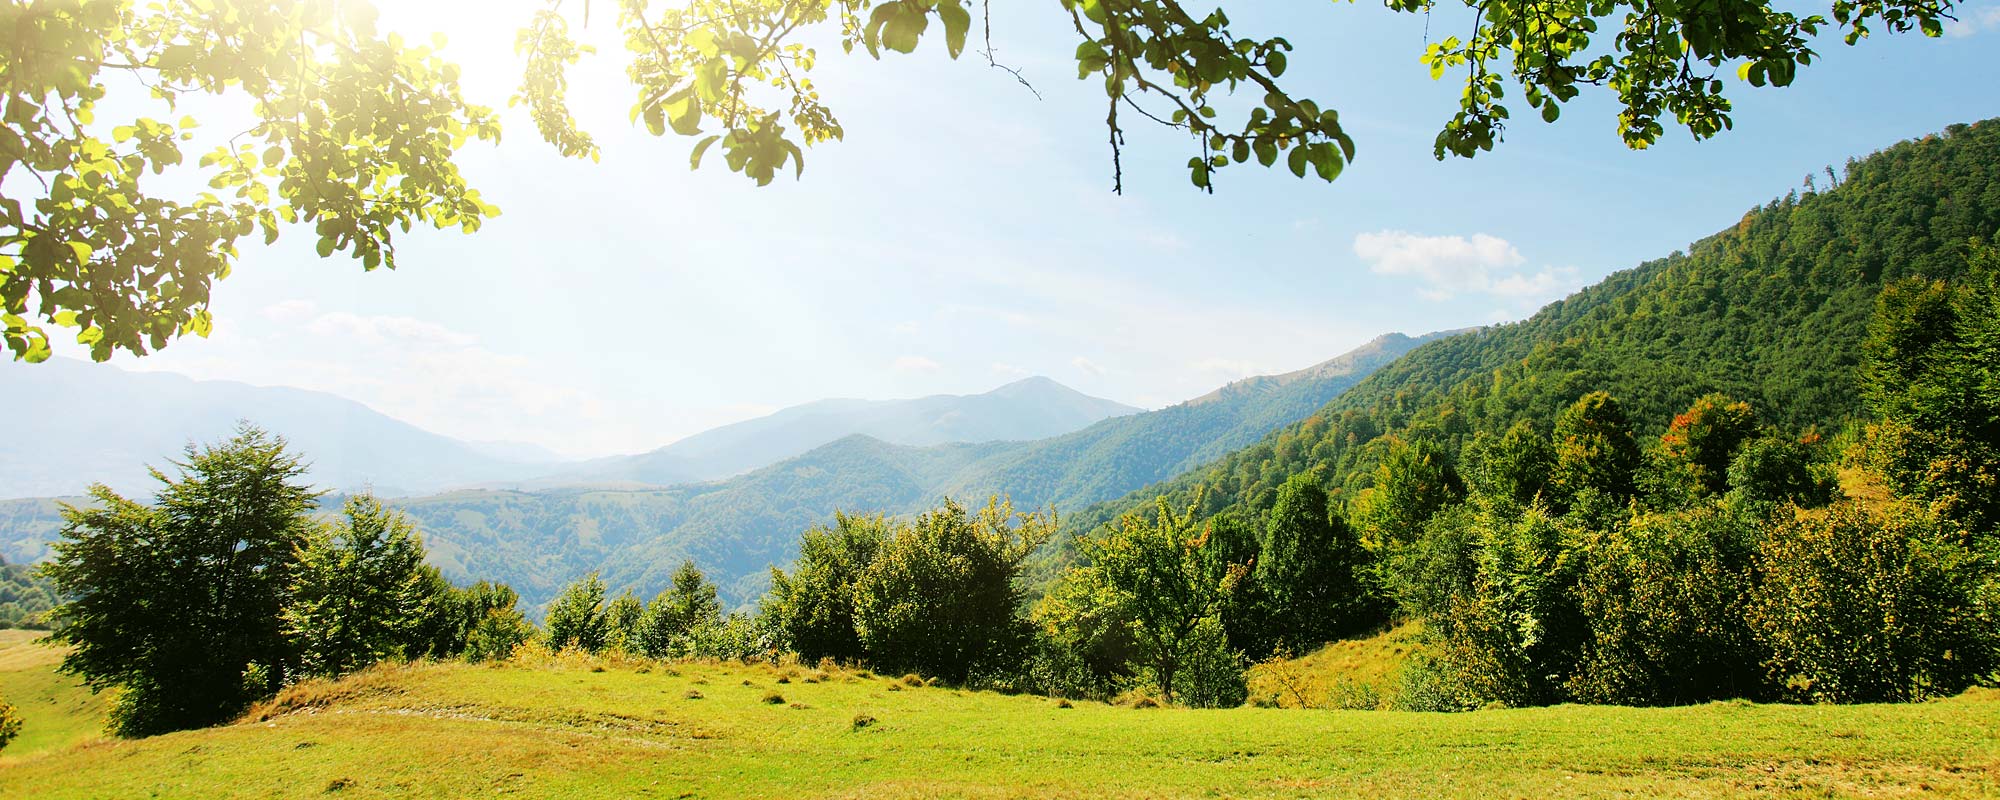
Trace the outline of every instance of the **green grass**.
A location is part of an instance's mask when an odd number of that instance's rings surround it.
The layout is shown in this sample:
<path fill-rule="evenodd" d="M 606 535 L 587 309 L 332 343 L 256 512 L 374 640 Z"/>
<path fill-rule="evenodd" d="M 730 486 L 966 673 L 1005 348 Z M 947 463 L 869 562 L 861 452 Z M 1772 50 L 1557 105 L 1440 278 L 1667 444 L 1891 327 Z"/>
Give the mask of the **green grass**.
<path fill-rule="evenodd" d="M 63 650 L 36 642 L 45 632 L 0 629 L 0 697 L 15 706 L 22 716 L 24 724 L 20 733 L 0 754 L 0 766 L 102 737 L 104 725 L 105 697 L 91 693 L 72 678 L 55 672 Z"/>
<path fill-rule="evenodd" d="M 1372 796 L 1413 797 L 1786 796 L 2000 796 L 2000 693 L 1978 692 L 1948 701 L 1908 706 L 1791 707 L 1726 704 L 1670 709 L 1563 707 L 1441 715 L 1360 711 L 1134 709 L 1086 702 L 1067 709 L 1048 699 L 910 686 L 892 678 L 837 671 L 814 683 L 815 670 L 727 665 L 632 666 L 573 659 L 529 666 L 420 665 L 379 668 L 340 682 L 303 684 L 230 726 L 132 741 L 95 742 L 0 767 L 0 797 L 374 797 L 907 797 Z"/>

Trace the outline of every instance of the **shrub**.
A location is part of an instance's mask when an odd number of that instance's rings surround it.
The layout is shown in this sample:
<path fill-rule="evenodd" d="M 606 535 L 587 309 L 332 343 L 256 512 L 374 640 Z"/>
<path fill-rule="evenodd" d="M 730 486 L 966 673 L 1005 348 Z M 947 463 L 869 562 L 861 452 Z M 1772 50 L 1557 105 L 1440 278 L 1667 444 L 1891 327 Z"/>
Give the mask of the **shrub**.
<path fill-rule="evenodd" d="M 1762 653 L 1743 618 L 1745 587 L 1749 586 L 1756 528 L 1714 508 L 1675 513 L 1646 515 L 1589 538 L 1581 553 L 1582 572 L 1575 594 L 1589 630 L 1585 656 L 1567 686 L 1573 697 L 1582 701 L 1627 704 L 1679 704 L 1762 695 Z"/>
<path fill-rule="evenodd" d="M 0 750 L 4 750 L 7 744 L 18 735 L 22 725 L 22 721 L 15 707 L 0 698 Z"/>
<path fill-rule="evenodd" d="M 1982 596 L 1992 568 L 1969 550 L 1947 541 L 1936 518 L 1910 504 L 1894 505 L 1883 520 L 1856 504 L 1846 502 L 1822 512 L 1800 513 L 1773 526 L 1757 555 L 1764 579 L 1753 588 L 1747 617 L 1759 641 L 1770 650 L 1767 672 L 1788 699 L 1823 702 L 1911 701 L 1959 693 L 2000 666 L 2000 621 Z"/>
<path fill-rule="evenodd" d="M 1225 708 L 1243 705 L 1248 695 L 1244 658 L 1230 649 L 1220 620 L 1212 616 L 1201 619 L 1188 639 L 1180 667 L 1175 671 L 1173 699 L 1184 705 L 1200 708 Z"/>

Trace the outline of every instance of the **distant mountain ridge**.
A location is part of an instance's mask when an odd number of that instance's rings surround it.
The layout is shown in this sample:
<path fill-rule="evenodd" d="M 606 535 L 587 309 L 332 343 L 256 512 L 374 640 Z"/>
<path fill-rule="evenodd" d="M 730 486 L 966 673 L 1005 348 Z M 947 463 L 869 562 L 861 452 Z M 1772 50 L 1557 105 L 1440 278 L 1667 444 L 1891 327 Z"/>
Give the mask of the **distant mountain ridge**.
<path fill-rule="evenodd" d="M 691 557 L 718 583 L 726 602 L 745 603 L 764 591 L 770 567 L 793 559 L 801 530 L 830 520 L 835 510 L 906 515 L 934 505 L 947 496 L 974 505 L 993 495 L 1009 495 L 1018 508 L 1054 506 L 1065 509 L 1118 497 L 1211 452 L 1227 452 L 1313 411 L 1367 375 L 1423 343 L 1451 334 L 1423 336 L 1386 335 L 1336 359 L 1288 375 L 1241 380 L 1206 400 L 1103 420 L 1083 430 L 1033 441 L 964 443 L 914 447 L 855 433 L 789 459 L 726 480 L 664 488 L 559 488 L 540 491 L 473 491 L 399 500 L 396 505 L 417 520 L 441 568 L 455 579 L 490 577 L 511 582 L 531 606 L 540 607 L 569 579 L 599 569 L 614 591 L 628 587 L 647 597 L 665 586 L 673 567 Z"/>
<path fill-rule="evenodd" d="M 906 400 L 827 399 L 792 407 L 761 417 L 708 430 L 646 453 L 597 460 L 533 481 L 537 485 L 634 483 L 664 486 L 726 478 L 796 456 L 850 435 L 864 435 L 892 444 L 921 447 L 956 442 L 1025 441 L 1068 433 L 1108 418 L 1136 413 L 1142 409 L 1083 394 L 1044 376 L 1019 380 L 978 395 L 934 395 Z"/>
<path fill-rule="evenodd" d="M 531 608 L 539 610 L 566 581 L 598 569 L 615 590 L 630 587 L 648 596 L 664 587 L 679 561 L 692 558 L 717 581 L 727 602 L 744 603 L 764 591 L 770 567 L 791 561 L 802 529 L 831 519 L 834 510 L 912 514 L 949 496 L 973 505 L 992 495 L 1010 495 L 1018 507 L 1076 507 L 1117 497 L 1249 442 L 1320 407 L 1375 370 L 1447 332 L 1422 337 L 1388 334 L 1327 362 L 1289 373 L 1244 379 L 1179 405 L 1146 413 L 1076 392 L 1043 377 L 1018 381 L 981 395 L 943 395 L 904 401 L 822 401 L 702 434 L 648 454 L 587 462 L 543 478 L 502 477 L 485 488 L 460 488 L 391 500 L 418 523 L 434 561 L 453 580 L 499 579 L 515 585 Z M 901 443 L 852 429 L 790 457 L 723 480 L 659 486 L 643 468 L 664 451 L 686 462 L 753 441 L 797 443 L 799 430 L 816 437 L 853 427 L 870 428 L 903 438 Z M 21 563 L 41 557 L 59 524 L 52 500 L 0 500 L 0 555 Z M 1064 425 L 1057 435 L 1021 440 L 1025 432 Z M 983 441 L 937 442 L 945 436 L 981 436 Z M 307 441 L 293 440 L 309 458 L 321 458 Z M 483 446 L 457 443 L 468 454 Z M 133 461 L 161 462 L 156 454 Z"/>
<path fill-rule="evenodd" d="M 191 442 L 210 442 L 225 437 L 244 419 L 286 438 L 311 464 L 310 478 L 317 486 L 345 490 L 367 488 L 384 495 L 427 493 L 469 483 L 516 479 L 552 470 L 552 463 L 531 461 L 534 446 L 509 443 L 467 443 L 388 417 L 357 402 L 327 393 L 287 387 L 262 387 L 230 381 L 200 381 L 178 374 L 124 370 L 112 365 L 55 359 L 42 364 L 0 364 L 0 387 L 17 419 L 33 422 L 12 427 L 0 444 L 0 497 L 81 495 L 93 483 L 104 483 L 121 492 L 148 495 L 155 486 L 146 465 L 164 467 Z"/>

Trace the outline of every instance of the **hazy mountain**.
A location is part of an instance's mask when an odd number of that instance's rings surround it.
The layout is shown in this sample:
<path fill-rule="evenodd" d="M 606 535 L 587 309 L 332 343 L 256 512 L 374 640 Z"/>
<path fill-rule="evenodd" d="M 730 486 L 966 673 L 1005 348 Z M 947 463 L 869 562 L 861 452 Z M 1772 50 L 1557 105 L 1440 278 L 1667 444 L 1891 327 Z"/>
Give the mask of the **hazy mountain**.
<path fill-rule="evenodd" d="M 146 465 L 164 467 L 191 442 L 210 442 L 229 435 L 239 420 L 248 420 L 286 439 L 312 463 L 311 479 L 319 486 L 345 490 L 368 488 L 385 495 L 424 493 L 480 482 L 517 479 L 552 470 L 547 455 L 507 444 L 473 444 L 442 436 L 380 414 L 359 403 L 322 392 L 221 381 L 200 381 L 169 373 L 127 371 L 111 365 L 56 359 L 40 364 L 0 364 L 0 391 L 8 397 L 15 422 L 0 443 L 0 497 L 79 495 L 97 481 L 123 492 L 149 495 L 154 487 Z"/>
<path fill-rule="evenodd" d="M 1075 392 L 1043 377 L 1020 381 L 984 394 L 897 401 L 826 400 L 698 435 L 653 453 L 597 461 L 558 475 L 587 484 L 538 490 L 462 489 L 392 501 L 418 521 L 436 563 L 454 580 L 499 579 L 514 585 L 537 610 L 566 582 L 590 570 L 601 570 L 613 587 L 656 593 L 682 558 L 693 558 L 717 581 L 729 602 L 748 602 L 765 588 L 769 567 L 793 559 L 801 530 L 831 519 L 834 510 L 911 514 L 950 496 L 974 505 L 995 494 L 1010 494 L 1019 507 L 1072 507 L 1113 498 L 1252 441 L 1271 429 L 1303 417 L 1376 369 L 1440 333 L 1419 339 L 1391 333 L 1326 363 L 1283 375 L 1245 379 L 1165 410 L 1142 412 Z M 144 493 L 152 489 L 134 466 L 178 449 L 180 440 L 162 441 L 152 430 L 214 430 L 196 438 L 212 438 L 246 415 L 286 435 L 319 466 L 315 475 L 350 476 L 367 464 L 376 489 L 466 474 L 479 464 L 522 465 L 480 460 L 482 446 L 432 436 L 326 394 L 189 381 L 175 376 L 96 371 L 96 365 L 57 365 L 82 376 L 62 389 L 72 394 L 96 392 L 106 405 L 86 416 L 108 420 L 95 434 L 126 447 L 98 453 L 102 472 L 123 464 Z M 15 562 L 41 557 L 58 524 L 50 500 L 0 501 L 0 552 Z M 726 480 L 668 486 L 643 485 L 699 471 L 753 468 Z M 109 407 L 149 396 L 142 418 Z M 765 466 L 756 462 L 790 448 L 804 449 Z M 83 486 L 52 486 L 45 494 L 76 494 Z M 331 486 L 353 486 L 368 482 L 320 479 Z M 536 483 L 504 475 L 488 483 Z"/>
<path fill-rule="evenodd" d="M 1108 418 L 1132 414 L 1140 409 L 1080 393 L 1046 377 L 1032 377 L 977 395 L 939 395 L 903 400 L 828 399 L 789 408 L 770 415 L 709 430 L 643 454 L 596 460 L 534 481 L 538 485 L 593 484 L 627 482 L 665 486 L 730 477 L 798 455 L 848 436 L 861 435 L 897 445 L 926 446 L 946 443 L 1032 440 L 1068 433 Z"/>
<path fill-rule="evenodd" d="M 949 496 L 973 506 L 996 494 L 1009 494 L 1019 508 L 1054 505 L 1066 509 L 1115 497 L 1255 440 L 1270 429 L 1305 416 L 1363 377 L 1438 334 L 1417 339 L 1392 333 L 1326 363 L 1284 375 L 1246 379 L 1175 407 L 1106 419 L 1079 431 L 1034 441 L 912 446 L 854 434 L 725 481 L 665 488 L 581 488 L 538 491 L 468 491 L 397 501 L 425 530 L 436 562 L 454 579 L 494 577 L 514 584 L 531 606 L 541 606 L 566 580 L 599 569 L 614 589 L 632 587 L 647 597 L 661 588 L 682 559 L 693 558 L 719 585 L 730 603 L 753 600 L 767 584 L 769 567 L 793 559 L 801 530 L 830 520 L 835 510 L 913 514 Z M 1045 394 L 1052 382 L 1033 379 L 991 393 Z"/>

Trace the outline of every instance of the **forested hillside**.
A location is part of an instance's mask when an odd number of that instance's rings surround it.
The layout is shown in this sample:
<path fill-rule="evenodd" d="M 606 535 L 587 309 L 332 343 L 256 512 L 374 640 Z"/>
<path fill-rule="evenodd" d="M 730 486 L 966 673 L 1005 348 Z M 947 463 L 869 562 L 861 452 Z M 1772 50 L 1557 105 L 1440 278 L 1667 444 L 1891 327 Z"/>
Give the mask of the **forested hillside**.
<path fill-rule="evenodd" d="M 1242 379 L 1196 399 L 1151 413 L 1108 420 L 1081 431 L 1001 451 L 944 487 L 944 495 L 974 499 L 996 492 L 1008 493 L 1019 502 L 1070 509 L 1119 495 L 1131 488 L 1182 474 L 1312 413 L 1366 375 L 1424 343 L 1463 332 L 1451 330 L 1413 338 L 1400 333 L 1387 334 L 1337 358 L 1291 373 Z"/>
<path fill-rule="evenodd" d="M 1162 493 L 1181 499 L 1206 486 L 1205 509 L 1268 509 L 1287 476 L 1316 472 L 1338 501 L 1372 484 L 1374 469 L 1395 442 L 1419 437 L 1452 454 L 1478 433 L 1497 437 L 1519 419 L 1536 420 L 1544 431 L 1560 411 L 1585 393 L 1602 390 L 1616 397 L 1642 436 L 1655 436 L 1696 398 L 1715 391 L 1750 402 L 1766 425 L 1831 432 L 1862 413 L 1862 397 L 1856 389 L 1862 342 L 1880 288 L 1907 275 L 1950 279 L 1962 273 L 1969 241 L 1990 239 L 2000 227 L 2000 121 L 1988 120 L 1899 144 L 1847 164 L 1837 180 L 1824 175 L 1818 191 L 1794 192 L 1744 214 L 1738 223 L 1675 254 L 1616 274 L 1524 320 L 1428 344 L 1374 374 L 1321 410 L 1209 466 L 1071 517 L 1069 530 L 1088 530 Z"/>

